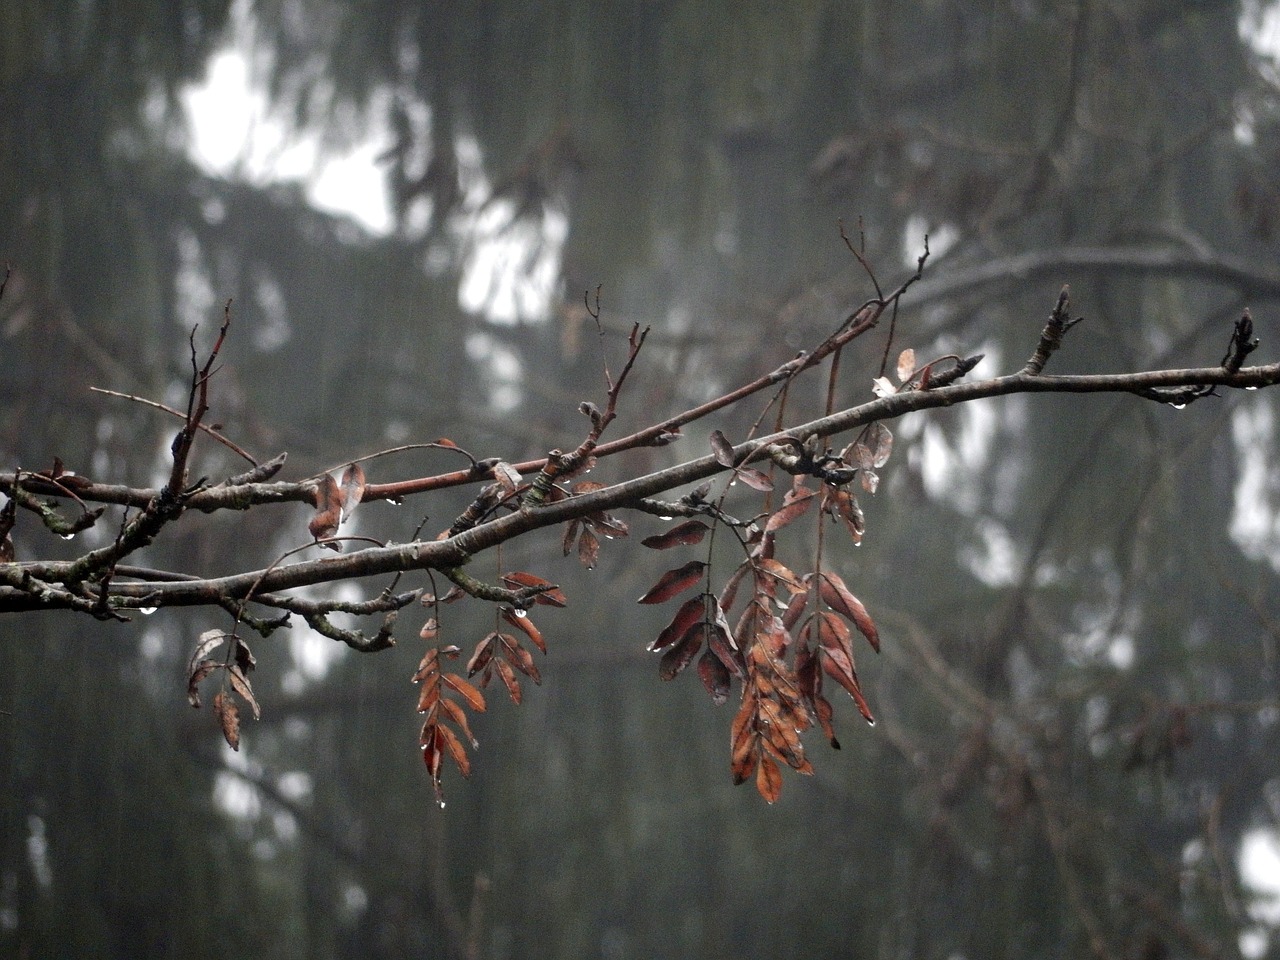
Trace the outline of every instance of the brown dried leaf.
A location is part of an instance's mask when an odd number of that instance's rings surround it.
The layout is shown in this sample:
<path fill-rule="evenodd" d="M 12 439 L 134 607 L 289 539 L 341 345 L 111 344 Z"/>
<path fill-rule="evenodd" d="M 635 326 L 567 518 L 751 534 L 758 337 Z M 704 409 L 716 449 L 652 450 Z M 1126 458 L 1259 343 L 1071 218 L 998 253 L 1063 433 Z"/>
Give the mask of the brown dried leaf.
<path fill-rule="evenodd" d="M 688 600 L 680 607 L 672 620 L 648 646 L 649 652 L 661 650 L 675 643 L 683 637 L 693 625 L 703 618 L 705 611 L 705 594 L 701 594 Z"/>
<path fill-rule="evenodd" d="M 539 650 L 545 654 L 547 650 L 544 639 L 539 629 L 525 616 L 518 616 L 511 607 L 504 607 L 501 614 L 503 619 L 508 623 L 516 627 L 525 633 Z"/>
<path fill-rule="evenodd" d="M 726 611 L 732 609 L 736 600 L 737 590 L 743 578 L 751 569 L 750 561 L 744 561 L 734 572 L 727 581 L 720 594 L 718 600 L 720 607 Z"/>
<path fill-rule="evenodd" d="M 522 693 L 520 685 L 511 666 L 504 659 L 495 659 L 493 663 L 508 692 L 511 699 L 517 706 L 522 702 Z"/>
<path fill-rule="evenodd" d="M 589 527 L 584 527 L 579 537 L 578 544 L 578 557 L 581 564 L 588 569 L 593 569 L 598 561 L 600 546 L 598 539 Z"/>
<path fill-rule="evenodd" d="M 427 650 L 419 664 L 418 668 L 412 678 L 412 682 L 417 683 L 427 679 L 438 674 L 438 650 L 434 647 Z"/>
<path fill-rule="evenodd" d="M 877 469 L 882 468 L 888 461 L 892 452 L 893 444 L 893 437 L 891 431 L 884 424 L 877 421 L 868 426 L 866 443 L 870 450 L 871 458 L 870 466 Z"/>
<path fill-rule="evenodd" d="M 494 646 L 497 637 L 497 633 L 491 632 L 477 644 L 476 648 L 466 666 L 466 673 L 469 678 L 485 667 L 493 657 L 495 651 Z"/>
<path fill-rule="evenodd" d="M 781 771 L 776 762 L 766 753 L 761 753 L 756 773 L 756 782 L 757 790 L 767 803 L 772 804 L 779 799 L 782 787 Z"/>
<path fill-rule="evenodd" d="M 670 681 L 686 668 L 701 647 L 705 630 L 705 622 L 699 621 L 682 637 L 680 641 L 663 655 L 659 668 L 659 675 L 662 680 Z"/>
<path fill-rule="evenodd" d="M 753 489 L 763 492 L 771 492 L 774 488 L 773 481 L 768 475 L 759 470 L 744 466 L 737 469 L 736 476 Z"/>
<path fill-rule="evenodd" d="M 438 636 L 439 628 L 438 622 L 436 618 L 428 618 L 424 623 L 420 631 L 420 638 L 428 641 L 433 640 Z"/>
<path fill-rule="evenodd" d="M 662 534 L 653 535 L 641 541 L 643 546 L 655 549 L 662 550 L 677 546 L 688 545 L 694 545 L 701 542 L 711 527 L 701 520 L 693 519 L 681 523 Z"/>
<path fill-rule="evenodd" d="M 805 592 L 807 589 L 790 569 L 780 562 L 771 558 L 764 558 L 754 561 L 758 577 L 768 578 L 781 584 L 793 595 Z"/>
<path fill-rule="evenodd" d="M 447 753 L 457 766 L 464 778 L 469 778 L 471 770 L 470 762 L 463 745 L 456 735 L 447 727 L 442 724 L 437 724 L 435 731 L 438 747 L 443 746 L 442 752 Z"/>
<path fill-rule="evenodd" d="M 704 686 L 710 694 L 714 704 L 718 706 L 723 704 L 727 701 L 730 690 L 730 674 L 728 669 L 721 659 L 710 648 L 699 657 L 698 672 Z"/>
<path fill-rule="evenodd" d="M 197 708 L 201 706 L 198 689 L 198 685 L 214 671 L 222 665 L 212 660 L 203 660 L 194 666 L 188 677 L 188 699 L 193 708 Z"/>
<path fill-rule="evenodd" d="M 522 479 L 520 473 L 510 464 L 504 461 L 499 461 L 493 465 L 492 470 L 495 480 L 509 493 L 515 492 Z"/>
<path fill-rule="evenodd" d="M 212 708 L 227 743 L 234 751 L 238 751 L 240 743 L 239 722 L 238 709 L 232 697 L 228 696 L 225 692 L 220 691 L 213 697 Z"/>
<path fill-rule="evenodd" d="M 318 482 L 315 493 L 316 512 L 308 524 L 308 530 L 316 541 L 332 537 L 336 534 L 341 521 L 342 501 L 341 494 L 337 483 L 331 475 L 325 474 Z M 331 545 L 334 549 L 338 549 L 337 545 Z"/>
<path fill-rule="evenodd" d="M 771 534 L 795 521 L 805 514 L 813 503 L 814 492 L 807 488 L 799 488 L 788 493 L 788 502 L 772 514 L 766 522 L 765 527 L 766 534 Z"/>
<path fill-rule="evenodd" d="M 484 712 L 486 708 L 485 698 L 479 689 L 458 675 L 451 673 L 442 673 L 443 682 L 461 695 L 471 709 L 476 712 Z"/>
<path fill-rule="evenodd" d="M 562 541 L 563 556 L 568 556 L 572 550 L 580 527 L 580 521 L 577 519 L 567 522 Z"/>
<path fill-rule="evenodd" d="M 227 669 L 228 674 L 232 688 L 251 707 L 255 721 L 260 718 L 260 707 L 254 695 L 249 681 L 238 665 L 233 663 Z"/>
<path fill-rule="evenodd" d="M 447 698 L 442 698 L 439 702 L 440 709 L 463 733 L 474 748 L 478 748 L 478 741 L 471 732 L 466 714 L 460 705 Z"/>
<path fill-rule="evenodd" d="M 655 604 L 664 602 L 695 585 L 701 580 L 707 564 L 701 561 L 691 561 L 680 567 L 667 571 L 637 602 L 643 604 Z"/>
<path fill-rule="evenodd" d="M 365 472 L 360 464 L 354 463 L 347 467 L 342 476 L 340 485 L 342 506 L 341 513 L 341 522 L 348 520 L 362 499 L 366 484 Z"/>
<path fill-rule="evenodd" d="M 879 480 L 879 476 L 876 471 L 869 469 L 864 469 L 860 471 L 860 480 L 863 490 L 869 494 L 874 495 L 878 488 Z"/>
<path fill-rule="evenodd" d="M 916 364 L 915 353 L 913 349 L 909 348 L 902 350 L 897 360 L 896 371 L 899 381 L 904 383 L 911 378 L 916 368 Z"/>
<path fill-rule="evenodd" d="M 602 535 L 609 539 L 617 539 L 629 537 L 629 527 L 626 522 L 606 512 L 599 512 L 588 516 L 586 520 Z"/>
<path fill-rule="evenodd" d="M 211 629 L 201 633 L 198 639 L 197 645 L 193 652 L 189 662 L 188 672 L 189 676 L 195 673 L 200 663 L 219 645 L 230 636 L 221 630 Z"/>
<path fill-rule="evenodd" d="M 860 712 L 868 723 L 874 724 L 874 719 L 867 702 L 861 690 L 854 666 L 848 653 L 837 646 L 824 646 L 819 649 L 818 654 L 823 670 L 849 693 L 854 700 Z"/>
<path fill-rule="evenodd" d="M 499 634 L 502 654 L 512 666 L 532 679 L 536 684 L 540 684 L 540 674 L 529 651 L 523 648 L 513 636 L 506 634 Z"/>
<path fill-rule="evenodd" d="M 825 603 L 838 613 L 845 617 L 864 635 L 874 650 L 879 653 L 880 645 L 878 631 L 862 603 L 850 592 L 840 576 L 833 572 L 825 571 L 820 574 L 819 593 Z"/>
<path fill-rule="evenodd" d="M 506 585 L 514 589 L 519 589 L 527 587 L 540 587 L 547 588 L 533 598 L 534 603 L 564 608 L 567 604 L 567 599 L 562 591 L 545 579 L 525 572 L 504 573 L 501 578 Z"/>

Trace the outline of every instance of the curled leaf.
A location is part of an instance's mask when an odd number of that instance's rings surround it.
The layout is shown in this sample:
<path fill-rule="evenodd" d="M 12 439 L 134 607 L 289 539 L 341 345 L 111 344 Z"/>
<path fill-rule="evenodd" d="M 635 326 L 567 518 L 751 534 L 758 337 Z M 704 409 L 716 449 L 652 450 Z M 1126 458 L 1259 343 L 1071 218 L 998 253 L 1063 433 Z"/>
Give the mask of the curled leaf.
<path fill-rule="evenodd" d="M 353 462 L 343 473 L 340 485 L 341 499 L 341 511 L 340 522 L 344 522 L 350 517 L 357 505 L 361 502 L 366 483 L 365 473 L 361 465 Z"/>
<path fill-rule="evenodd" d="M 335 536 L 342 518 L 342 499 L 338 484 L 331 475 L 326 474 L 318 482 L 315 493 L 316 512 L 308 524 L 309 531 L 315 540 L 320 541 Z M 337 545 L 331 545 L 333 549 L 338 549 Z"/>
<path fill-rule="evenodd" d="M 864 605 L 850 592 L 840 576 L 834 572 L 824 571 L 820 574 L 819 585 L 819 593 L 824 602 L 835 611 L 850 621 L 866 638 L 874 650 L 879 652 L 880 646 L 877 628 L 867 612 Z"/>
<path fill-rule="evenodd" d="M 679 524 L 664 533 L 651 536 L 641 541 L 642 545 L 649 548 L 661 550 L 684 545 L 694 545 L 702 541 L 705 535 L 710 529 L 709 525 L 700 520 L 694 519 Z"/>
<path fill-rule="evenodd" d="M 233 699 L 224 692 L 220 691 L 213 697 L 212 708 L 227 743 L 233 750 L 238 751 L 240 743 L 239 722 L 238 709 Z"/>

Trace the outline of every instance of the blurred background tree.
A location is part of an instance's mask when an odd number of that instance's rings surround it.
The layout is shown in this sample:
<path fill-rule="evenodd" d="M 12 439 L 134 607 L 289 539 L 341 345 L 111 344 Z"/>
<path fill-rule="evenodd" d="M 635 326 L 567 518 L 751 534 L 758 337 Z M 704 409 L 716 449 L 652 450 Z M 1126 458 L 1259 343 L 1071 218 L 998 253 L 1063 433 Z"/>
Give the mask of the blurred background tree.
<path fill-rule="evenodd" d="M 0 309 L 0 465 L 41 469 L 56 457 L 97 479 L 145 483 L 163 464 L 173 427 L 149 411 L 87 392 L 91 384 L 174 402 L 185 388 L 189 328 L 214 326 L 228 297 L 238 317 L 213 413 L 229 435 L 264 456 L 288 449 L 296 478 L 395 443 L 451 437 L 479 454 L 522 460 L 580 437 L 578 401 L 602 395 L 601 354 L 580 294 L 603 283 L 605 350 L 617 358 L 632 320 L 655 328 L 619 424 L 637 427 L 790 358 L 873 292 L 835 229 L 842 217 L 885 283 L 905 277 L 930 235 L 930 273 L 897 321 L 898 343 L 923 355 L 986 352 L 980 376 L 1020 367 L 1064 281 L 1087 320 L 1054 369 L 1091 372 L 1216 362 L 1230 321 L 1248 303 L 1273 359 L 1280 148 L 1280 67 L 1265 41 L 1279 16 L 1267 3 L 1073 0 L 580 3 L 275 0 L 59 3 L 11 0 L 0 5 L 0 255 L 14 266 Z M 881 622 L 886 654 L 861 670 L 881 723 L 867 730 L 846 703 L 836 753 L 771 808 L 727 779 L 728 719 L 687 678 L 662 686 L 644 647 L 665 619 L 629 605 L 655 575 L 642 551 L 607 547 L 594 573 L 557 559 L 556 537 L 508 546 L 503 566 L 552 568 L 571 605 L 540 622 L 552 645 L 541 688 L 480 718 L 477 773 L 438 811 L 414 747 L 414 641 L 365 657 L 298 629 L 257 646 L 263 716 L 237 755 L 183 702 L 182 669 L 208 612 L 101 627 L 34 615 L 0 625 L 0 952 L 7 956 L 409 958 L 1280 956 L 1279 912 L 1245 882 L 1276 848 L 1280 490 L 1274 397 L 1249 393 L 1176 411 L 1128 399 L 1012 398 L 904 421 L 862 545 L 835 560 Z M 263 563 L 305 538 L 303 513 L 206 519 L 156 553 L 174 567 L 212 573 Z M 425 510 L 444 527 L 466 496 L 364 511 L 365 533 L 404 539 Z M 869 338 L 844 356 L 843 399 L 867 399 L 884 340 Z M 370 175 L 318 174 L 327 158 L 374 155 L 385 204 L 357 203 Z M 601 466 L 618 477 L 685 457 L 694 439 Z M 214 113 L 251 123 L 249 147 L 198 136 Z M 399 477 L 450 467 L 419 451 L 375 467 Z M 466 648 L 487 628 L 459 614 L 446 628 Z M 249 79 L 240 97 L 209 80 L 238 65 Z M 1247 265 L 1253 276 L 1185 266 L 1216 257 Z M 795 411 L 822 403 L 817 379 L 792 394 Z M 301 144 L 319 159 L 291 179 L 285 167 Z M 739 437 L 755 412 L 743 410 L 718 425 Z M 210 448 L 204 472 L 233 469 Z"/>

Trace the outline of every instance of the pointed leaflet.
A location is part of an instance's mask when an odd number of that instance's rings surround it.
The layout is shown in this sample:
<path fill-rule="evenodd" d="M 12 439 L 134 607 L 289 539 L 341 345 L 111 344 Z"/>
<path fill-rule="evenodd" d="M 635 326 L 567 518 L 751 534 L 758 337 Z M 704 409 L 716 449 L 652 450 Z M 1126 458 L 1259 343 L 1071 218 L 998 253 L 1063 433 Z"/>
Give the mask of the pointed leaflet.
<path fill-rule="evenodd" d="M 693 625 L 703 618 L 705 610 L 705 594 L 701 594 L 688 600 L 681 606 L 672 620 L 650 644 L 647 649 L 652 652 L 664 649 L 681 639 Z"/>
<path fill-rule="evenodd" d="M 219 630 L 213 629 L 202 632 L 198 639 L 197 645 L 190 658 L 188 673 L 190 674 L 195 672 L 199 663 L 209 655 L 213 649 L 223 642 L 229 635 Z"/>
<path fill-rule="evenodd" d="M 664 533 L 651 536 L 641 541 L 643 546 L 661 550 L 682 545 L 694 545 L 700 542 L 711 528 L 701 520 L 693 519 L 681 523 Z"/>
<path fill-rule="evenodd" d="M 701 579 L 707 564 L 701 561 L 691 561 L 680 567 L 666 572 L 648 592 L 638 599 L 639 604 L 655 604 L 664 602 L 698 583 Z"/>
<path fill-rule="evenodd" d="M 730 673 L 720 657 L 709 649 L 699 658 L 698 667 L 698 673 L 714 704 L 718 706 L 723 704 L 727 701 L 730 690 Z"/>
<path fill-rule="evenodd" d="M 260 709 L 248 680 L 241 670 L 238 664 L 231 664 L 228 668 L 228 674 L 232 688 L 251 707 L 255 721 L 260 718 Z"/>
<path fill-rule="evenodd" d="M 562 543 L 563 555 L 567 557 L 573 548 L 580 526 L 580 522 L 577 518 L 568 522 L 563 536 Z"/>
<path fill-rule="evenodd" d="M 879 653 L 880 645 L 878 631 L 862 603 L 850 592 L 840 576 L 833 572 L 825 571 L 820 574 L 819 585 L 819 593 L 825 603 L 835 611 L 848 619 L 866 638 L 875 651 Z"/>
<path fill-rule="evenodd" d="M 813 501 L 814 494 L 812 490 L 802 487 L 787 493 L 787 502 L 770 516 L 765 525 L 765 533 L 773 533 L 798 519 L 807 512 Z"/>
<path fill-rule="evenodd" d="M 503 607 L 501 614 L 502 618 L 508 623 L 523 631 L 544 655 L 547 651 L 545 642 L 538 628 L 525 616 L 520 616 L 511 607 Z"/>
<path fill-rule="evenodd" d="M 584 527 L 578 541 L 578 557 L 581 564 L 587 569 L 593 569 L 597 564 L 600 546 L 598 539 L 589 527 Z"/>
<path fill-rule="evenodd" d="M 544 588 L 533 599 L 534 603 L 559 607 L 566 607 L 567 599 L 562 591 L 543 578 L 524 572 L 513 572 L 502 575 L 501 579 L 511 588 L 518 589 L 529 587 Z"/>
<path fill-rule="evenodd" d="M 736 476 L 749 486 L 758 491 L 769 492 L 774 489 L 773 481 L 768 475 L 754 468 L 743 466 L 736 469 Z"/>
<path fill-rule="evenodd" d="M 659 675 L 662 680 L 670 681 L 686 668 L 701 647 L 705 630 L 705 622 L 699 622 L 694 625 L 677 644 L 667 651 L 662 657 L 659 668 Z"/>
<path fill-rule="evenodd" d="M 517 706 L 522 702 L 522 692 L 518 681 L 511 666 L 504 659 L 495 659 L 493 663 L 509 693 L 511 699 Z"/>
<path fill-rule="evenodd" d="M 338 484 L 331 475 L 325 474 L 317 483 L 314 498 L 316 512 L 308 524 L 309 531 L 315 540 L 319 541 L 332 537 L 336 534 L 341 521 L 342 499 Z M 330 545 L 334 550 L 339 548 L 335 545 Z"/>
<path fill-rule="evenodd" d="M 760 754 L 756 776 L 756 784 L 758 792 L 769 804 L 773 804 L 779 799 L 782 787 L 782 779 L 780 769 L 772 757 L 765 753 Z"/>
<path fill-rule="evenodd" d="M 466 680 L 455 674 L 445 673 L 441 675 L 445 684 L 460 694 L 474 712 L 482 712 L 486 711 L 486 703 L 483 694 L 473 685 Z"/>
<path fill-rule="evenodd" d="M 532 679 L 536 684 L 540 684 L 540 674 L 534 662 L 531 654 L 521 646 L 513 636 L 506 634 L 500 634 L 498 638 L 501 646 L 501 653 L 512 666 Z"/>
<path fill-rule="evenodd" d="M 455 702 L 447 698 L 442 698 L 439 702 L 441 711 L 448 715 L 449 719 L 460 729 L 474 748 L 478 748 L 478 741 L 471 732 L 465 711 Z"/>
<path fill-rule="evenodd" d="M 820 645 L 818 656 L 824 671 L 850 694 L 864 718 L 870 723 L 874 723 L 874 718 L 861 690 L 855 668 L 847 626 L 833 614 L 825 611 L 820 614 L 818 629 Z"/>
<path fill-rule="evenodd" d="M 240 742 L 238 709 L 235 704 L 234 700 L 223 691 L 219 691 L 213 698 L 213 712 L 220 726 L 227 743 L 233 750 L 238 751 Z"/>
<path fill-rule="evenodd" d="M 463 745 L 453 731 L 442 724 L 437 724 L 435 728 L 435 734 L 438 750 L 443 748 L 441 752 L 447 753 L 458 767 L 464 778 L 469 778 L 471 770 L 470 762 Z"/>
<path fill-rule="evenodd" d="M 494 655 L 497 636 L 496 632 L 491 632 L 477 644 L 476 648 L 466 666 L 466 673 L 469 678 L 486 666 Z"/>
<path fill-rule="evenodd" d="M 199 697 L 198 685 L 210 674 L 223 665 L 207 659 L 198 663 L 192 670 L 188 679 L 188 698 L 191 705 L 196 709 L 202 705 Z"/>
<path fill-rule="evenodd" d="M 352 463 L 343 473 L 340 485 L 341 497 L 341 522 L 347 522 L 357 505 L 361 502 L 366 484 L 365 472 L 359 463 Z"/>

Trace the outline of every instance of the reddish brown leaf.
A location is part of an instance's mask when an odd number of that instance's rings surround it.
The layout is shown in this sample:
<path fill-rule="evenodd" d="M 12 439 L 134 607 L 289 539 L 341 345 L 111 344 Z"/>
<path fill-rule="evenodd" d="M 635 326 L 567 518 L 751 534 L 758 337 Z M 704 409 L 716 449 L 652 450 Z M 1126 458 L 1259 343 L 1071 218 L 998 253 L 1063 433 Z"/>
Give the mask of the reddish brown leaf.
<path fill-rule="evenodd" d="M 509 493 L 514 492 L 518 487 L 522 479 L 520 473 L 510 464 L 504 461 L 498 461 L 492 468 L 494 479 Z"/>
<path fill-rule="evenodd" d="M 214 714 L 220 726 L 227 743 L 233 750 L 238 751 L 240 743 L 239 722 L 238 709 L 233 699 L 221 690 L 213 698 L 212 706 Z"/>
<path fill-rule="evenodd" d="M 597 564 L 600 546 L 598 539 L 589 527 L 584 527 L 578 541 L 578 557 L 581 564 L 588 569 L 593 569 Z"/>
<path fill-rule="evenodd" d="M 751 568 L 750 561 L 743 561 L 735 570 L 722 589 L 718 599 L 720 607 L 726 611 L 732 609 L 736 600 L 737 591 L 742 579 Z"/>
<path fill-rule="evenodd" d="M 501 616 L 506 622 L 516 627 L 526 634 L 538 649 L 545 654 L 548 650 L 540 630 L 525 616 L 518 616 L 511 607 L 503 607 Z"/>
<path fill-rule="evenodd" d="M 341 522 L 345 522 L 350 517 L 357 505 L 361 502 L 366 484 L 366 479 L 364 471 L 361 465 L 353 462 L 343 473 L 340 486 L 342 506 L 341 511 Z"/>
<path fill-rule="evenodd" d="M 493 657 L 495 650 L 495 645 L 497 634 L 491 632 L 477 644 L 476 648 L 466 666 L 466 673 L 469 678 L 485 667 Z"/>
<path fill-rule="evenodd" d="M 705 535 L 710 529 L 709 525 L 700 520 L 694 519 L 679 524 L 664 533 L 651 536 L 641 541 L 643 546 L 661 550 L 684 545 L 694 545 L 702 541 Z"/>
<path fill-rule="evenodd" d="M 845 651 L 836 647 L 824 646 L 817 652 L 824 671 L 844 688 L 854 700 L 860 712 L 868 723 L 874 724 L 874 718 L 862 692 L 851 660 Z"/>
<path fill-rule="evenodd" d="M 439 630 L 438 621 L 434 618 L 428 618 L 424 623 L 420 631 L 420 637 L 425 640 L 433 640 L 437 637 Z"/>
<path fill-rule="evenodd" d="M 701 561 L 690 561 L 682 566 L 668 571 L 662 575 L 655 585 L 636 602 L 643 604 L 655 604 L 664 602 L 695 585 L 701 580 L 707 564 Z"/>
<path fill-rule="evenodd" d="M 710 648 L 699 657 L 698 672 L 704 686 L 710 694 L 714 704 L 718 706 L 726 702 L 730 691 L 730 676 L 729 671 L 718 655 L 717 657 Z"/>
<path fill-rule="evenodd" d="M 309 531 L 316 541 L 332 537 L 336 534 L 341 521 L 342 499 L 338 484 L 331 475 L 325 474 L 318 482 L 315 493 L 316 512 L 308 524 Z"/>
<path fill-rule="evenodd" d="M 441 698 L 439 702 L 440 710 L 447 715 L 452 722 L 460 729 L 474 748 L 478 748 L 479 744 L 470 729 L 465 711 L 455 702 L 447 698 Z"/>
<path fill-rule="evenodd" d="M 659 675 L 662 680 L 669 681 L 673 679 L 687 667 L 702 646 L 705 623 L 700 621 L 692 626 L 677 644 L 669 649 L 662 657 L 659 668 Z"/>
<path fill-rule="evenodd" d="M 515 704 L 520 705 L 522 698 L 522 693 L 520 685 L 511 666 L 504 659 L 495 659 L 493 664 L 507 689 L 511 699 Z"/>
<path fill-rule="evenodd" d="M 436 648 L 432 647 L 427 650 L 422 659 L 417 670 L 412 678 L 412 682 L 417 683 L 427 679 L 434 675 L 438 675 L 438 652 Z"/>
<path fill-rule="evenodd" d="M 540 674 L 529 651 L 523 648 L 513 636 L 506 634 L 500 634 L 501 651 L 503 655 L 512 666 L 532 679 L 536 684 L 540 684 Z"/>
<path fill-rule="evenodd" d="M 574 483 L 570 488 L 571 493 L 576 496 L 594 492 L 605 488 L 607 484 L 596 481 L 583 480 Z"/>
<path fill-rule="evenodd" d="M 514 589 L 520 589 L 526 587 L 540 587 L 545 589 L 534 597 L 534 603 L 564 608 L 567 604 L 567 599 L 562 591 L 545 579 L 526 572 L 513 572 L 502 575 L 501 579 L 510 587 Z"/>
<path fill-rule="evenodd" d="M 464 778 L 469 778 L 471 770 L 470 762 L 463 745 L 456 735 L 447 727 L 442 724 L 437 724 L 435 731 L 438 746 L 443 748 L 441 752 L 447 753 L 457 766 Z"/>
<path fill-rule="evenodd" d="M 910 379 L 916 368 L 916 364 L 915 353 L 913 349 L 909 348 L 902 350 L 897 360 L 896 371 L 899 381 L 903 384 Z"/>
<path fill-rule="evenodd" d="M 767 534 L 773 533 L 797 520 L 807 512 L 813 502 L 814 492 L 805 487 L 798 490 L 788 494 L 789 501 L 771 515 L 764 526 Z"/>
<path fill-rule="evenodd" d="M 661 632 L 655 640 L 650 643 L 647 649 L 653 651 L 661 650 L 680 640 L 691 627 L 703 618 L 705 611 L 705 593 L 689 599 L 681 606 L 672 620 Z"/>
<path fill-rule="evenodd" d="M 864 606 L 848 589 L 838 574 L 825 571 L 820 574 L 819 585 L 819 593 L 825 603 L 838 613 L 847 618 L 866 638 L 874 650 L 879 652 L 880 646 L 878 631 Z"/>
<path fill-rule="evenodd" d="M 443 682 L 461 695 L 474 712 L 483 712 L 487 709 L 484 695 L 473 685 L 458 675 L 451 673 L 442 673 Z"/>
<path fill-rule="evenodd" d="M 762 753 L 759 758 L 756 774 L 756 784 L 758 792 L 770 805 L 779 799 L 782 787 L 782 779 L 780 770 L 776 762 L 768 754 Z"/>
<path fill-rule="evenodd" d="M 783 627 L 788 631 L 792 630 L 799 621 L 807 607 L 809 599 L 808 591 L 800 591 L 792 596 L 782 617 Z"/>
<path fill-rule="evenodd" d="M 793 595 L 806 592 L 806 588 L 791 570 L 779 561 L 771 558 L 764 558 L 754 561 L 759 577 L 780 583 Z M 769 595 L 773 595 L 772 590 Z"/>

